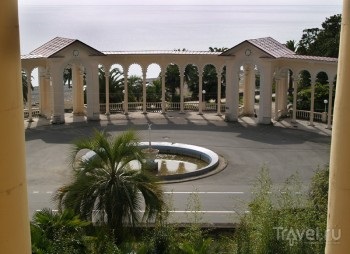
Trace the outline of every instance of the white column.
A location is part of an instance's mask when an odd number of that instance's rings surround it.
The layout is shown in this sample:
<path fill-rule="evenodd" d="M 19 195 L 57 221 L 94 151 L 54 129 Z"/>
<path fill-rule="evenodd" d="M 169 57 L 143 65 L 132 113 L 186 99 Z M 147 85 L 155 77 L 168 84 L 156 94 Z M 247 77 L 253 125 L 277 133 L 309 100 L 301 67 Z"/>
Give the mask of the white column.
<path fill-rule="evenodd" d="M 333 82 L 330 82 L 329 85 L 329 92 L 328 107 L 327 124 L 327 129 L 331 129 L 332 127 L 332 115 L 333 99 L 333 89 L 334 87 Z"/>
<path fill-rule="evenodd" d="M 218 70 L 217 73 L 218 84 L 217 89 L 217 115 L 220 116 L 221 116 L 221 89 L 222 77 L 221 72 L 222 74 L 222 68 L 220 69 L 216 69 Z"/>
<path fill-rule="evenodd" d="M 26 254 L 31 253 L 30 232 L 29 223 L 26 173 L 25 150 L 23 122 L 23 102 L 21 78 L 20 46 L 19 33 L 18 10 L 18 1 L 1 1 L 0 4 L 1 13 L 0 18 L 0 69 L 2 73 L 0 77 L 0 85 L 1 89 L 0 100 L 0 117 L 1 121 L 0 132 L 0 138 L 1 142 L 0 151 L 0 246 L 1 253 L 12 254 Z"/>
<path fill-rule="evenodd" d="M 350 196 L 350 172 L 349 168 L 350 162 L 350 158 L 349 154 L 350 148 L 350 133 L 349 129 L 350 123 L 350 118 L 348 116 L 350 109 L 350 101 L 348 97 L 350 93 L 350 87 L 349 85 L 350 75 L 350 0 L 343 0 L 343 11 L 341 24 L 340 45 L 337 75 L 337 88 L 334 109 L 334 116 L 331 146 L 330 162 L 329 183 L 328 205 L 327 228 L 325 254 L 341 254 L 348 253 L 350 248 L 350 204 L 349 200 Z"/>
<path fill-rule="evenodd" d="M 143 88 L 143 114 L 147 114 L 147 100 L 146 85 L 146 71 L 143 67 L 143 78 L 142 82 L 143 86 L 142 84 Z"/>
<path fill-rule="evenodd" d="M 280 106 L 279 110 L 281 110 L 281 115 L 284 116 L 287 114 L 288 96 L 288 72 L 290 71 L 286 71 L 282 73 L 281 72 L 280 89 Z"/>
<path fill-rule="evenodd" d="M 259 106 L 258 123 L 263 124 L 270 124 L 271 122 L 272 100 L 272 70 L 271 65 L 272 64 L 268 63 L 263 66 L 263 69 L 261 73 L 260 96 Z"/>
<path fill-rule="evenodd" d="M 79 113 L 78 107 L 79 85 L 79 79 L 80 79 L 79 75 L 80 75 L 78 67 L 76 64 L 72 64 L 71 66 L 72 80 L 72 97 L 73 109 L 73 113 L 74 115 L 78 115 Z"/>
<path fill-rule="evenodd" d="M 293 77 L 292 83 L 293 81 L 293 110 L 292 119 L 292 123 L 296 123 L 296 116 L 297 106 L 296 108 L 297 104 L 297 83 Z"/>
<path fill-rule="evenodd" d="M 229 122 L 233 122 L 238 120 L 239 95 L 239 67 L 235 66 L 232 64 L 228 64 L 226 68 L 226 101 L 225 116 L 225 120 Z"/>
<path fill-rule="evenodd" d="M 127 115 L 128 115 L 128 75 L 126 71 L 124 71 L 124 106 L 123 104 L 124 110 L 124 114 Z M 127 69 L 122 68 L 125 70 Z"/>
<path fill-rule="evenodd" d="M 56 65 L 52 65 L 51 70 L 52 80 L 51 78 L 52 90 L 52 111 L 51 123 L 54 124 L 61 124 L 65 122 L 64 113 L 64 92 L 63 77 L 63 73 L 61 69 L 57 66 Z"/>
<path fill-rule="evenodd" d="M 86 79 L 87 93 L 87 119 L 95 121 L 100 119 L 100 114 L 99 93 L 99 87 L 98 72 L 98 68 L 93 65 L 87 69 Z"/>
<path fill-rule="evenodd" d="M 39 68 L 39 82 L 40 96 L 40 100 L 39 105 L 40 103 L 40 113 L 42 116 L 49 117 L 50 113 L 49 104 L 49 86 L 48 81 L 46 75 L 46 71 L 44 68 L 40 67 Z"/>
<path fill-rule="evenodd" d="M 280 97 L 279 99 L 280 93 L 280 79 L 281 78 L 277 77 L 275 79 L 275 107 L 274 112 L 275 110 L 274 119 L 276 121 L 280 120 L 279 119 L 279 105 Z"/>
<path fill-rule="evenodd" d="M 105 96 L 106 104 L 105 104 L 106 106 L 106 110 L 105 114 L 108 115 L 110 115 L 110 109 L 109 92 L 109 70 L 105 70 L 105 87 L 106 95 L 105 93 L 106 98 Z"/>
<path fill-rule="evenodd" d="M 314 126 L 314 108 L 315 92 L 315 80 L 316 80 L 313 74 L 311 77 L 311 98 L 310 113 L 310 117 L 309 121 L 310 121 L 309 125 L 312 126 Z"/>
<path fill-rule="evenodd" d="M 255 74 L 253 66 L 245 65 L 244 68 L 244 83 L 243 104 L 243 114 L 249 116 L 253 116 L 254 114 L 255 91 Z"/>
<path fill-rule="evenodd" d="M 179 66 L 180 80 L 180 112 L 181 114 L 184 113 L 184 68 L 180 67 Z"/>
<path fill-rule="evenodd" d="M 32 91 L 31 74 L 31 69 L 27 74 L 26 72 L 27 78 L 27 83 L 28 87 L 27 94 L 27 98 L 28 114 L 28 122 L 33 122 L 32 115 Z"/>
<path fill-rule="evenodd" d="M 165 69 L 167 68 L 163 68 L 161 72 L 162 84 L 162 114 L 165 114 L 166 112 L 166 103 L 165 90 L 166 92 L 165 83 Z"/>
<path fill-rule="evenodd" d="M 84 67 L 82 66 L 80 66 L 79 71 L 79 79 L 77 83 L 78 89 L 77 88 L 78 93 L 77 100 L 78 98 L 77 105 L 77 110 L 79 114 L 83 115 L 85 114 L 84 101 Z"/>
<path fill-rule="evenodd" d="M 202 103 L 203 97 L 202 91 L 203 85 L 203 78 L 202 74 L 203 76 L 203 71 L 201 66 L 198 66 L 199 82 L 199 97 L 198 95 L 199 102 L 198 104 L 199 110 L 198 114 L 200 115 L 204 114 L 202 113 L 203 101 Z"/>

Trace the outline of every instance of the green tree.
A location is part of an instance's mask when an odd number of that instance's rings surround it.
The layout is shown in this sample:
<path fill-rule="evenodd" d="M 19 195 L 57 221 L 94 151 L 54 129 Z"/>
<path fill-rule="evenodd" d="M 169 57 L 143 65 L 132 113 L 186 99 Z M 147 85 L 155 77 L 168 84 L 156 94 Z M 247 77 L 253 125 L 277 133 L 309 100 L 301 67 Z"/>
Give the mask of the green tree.
<path fill-rule="evenodd" d="M 296 51 L 297 47 L 297 42 L 296 44 L 295 40 L 288 40 L 285 45 L 286 45 L 286 47 L 294 52 Z"/>
<path fill-rule="evenodd" d="M 305 29 L 303 32 L 302 37 L 298 44 L 296 52 L 299 54 L 304 55 L 322 56 L 329 57 L 338 57 L 339 47 L 340 34 L 341 22 L 341 15 L 337 14 L 330 17 L 325 20 L 322 24 L 322 28 L 315 28 Z"/>
<path fill-rule="evenodd" d="M 199 86 L 199 78 L 198 69 L 195 65 L 191 64 L 190 64 L 186 66 L 185 71 L 184 80 L 186 83 L 190 92 L 191 92 L 191 99 L 194 100 L 198 100 L 199 89 L 198 84 Z"/>
<path fill-rule="evenodd" d="M 142 100 L 143 92 L 143 81 L 141 77 L 136 75 L 132 75 L 128 77 L 128 97 L 130 102 L 135 102 L 135 101 L 139 102 Z"/>
<path fill-rule="evenodd" d="M 58 213 L 48 209 L 44 209 L 35 213 L 31 225 L 32 252 L 36 254 L 50 253 L 51 254 L 62 253 L 66 254 L 77 253 L 75 254 L 87 253 L 87 248 L 84 239 L 85 233 L 84 228 L 91 223 L 82 220 L 70 210 L 64 210 Z"/>
<path fill-rule="evenodd" d="M 138 139 L 136 135 L 133 131 L 127 131 L 115 137 L 109 137 L 103 132 L 96 132 L 93 137 L 80 140 L 74 143 L 71 154 L 71 161 L 74 168 L 72 182 L 58 189 L 55 197 L 58 202 L 59 209 L 67 208 L 71 209 L 81 216 L 81 218 L 92 221 L 94 215 L 102 224 L 106 224 L 118 241 L 122 241 L 125 236 L 126 231 L 125 224 L 134 228 L 141 218 L 145 220 L 152 219 L 162 210 L 163 204 L 163 195 L 161 186 L 156 183 L 157 178 L 144 170 L 137 170 L 133 169 L 128 165 L 132 161 L 142 161 L 142 154 L 138 145 Z M 76 161 L 76 155 L 87 149 L 94 152 L 94 156 Z M 144 212 L 142 217 L 140 211 L 144 204 Z"/>
<path fill-rule="evenodd" d="M 148 84 L 146 89 L 147 99 L 148 102 L 157 102 L 161 101 L 161 79 L 154 79 L 152 83 Z"/>
<path fill-rule="evenodd" d="M 205 97 L 206 102 L 207 101 L 211 99 L 212 99 L 216 100 L 217 96 L 217 90 L 218 82 L 216 68 L 212 65 L 207 65 L 204 67 L 203 74 L 203 90 L 207 91 L 206 92 Z"/>
<path fill-rule="evenodd" d="M 215 47 L 209 47 L 209 51 L 212 52 L 223 52 L 227 50 L 229 49 L 226 47 L 219 48 Z"/>
<path fill-rule="evenodd" d="M 114 68 L 110 71 L 109 80 L 109 101 L 112 103 L 117 103 L 122 101 L 123 99 L 123 93 L 122 93 L 124 86 L 124 79 L 123 72 L 118 68 Z M 101 104 L 106 102 L 106 87 L 105 70 L 101 67 L 100 66 L 98 75 L 99 77 L 99 86 L 100 100 Z"/>
<path fill-rule="evenodd" d="M 65 69 L 63 73 L 63 83 L 68 85 L 68 88 L 71 88 L 72 86 L 72 69 L 69 67 L 65 68 Z"/>
<path fill-rule="evenodd" d="M 165 77 L 166 90 L 167 96 L 171 101 L 175 102 L 180 100 L 179 96 L 180 95 L 176 94 L 176 90 L 179 89 L 180 85 L 180 74 L 178 66 L 174 64 L 171 64 L 167 66 Z"/>

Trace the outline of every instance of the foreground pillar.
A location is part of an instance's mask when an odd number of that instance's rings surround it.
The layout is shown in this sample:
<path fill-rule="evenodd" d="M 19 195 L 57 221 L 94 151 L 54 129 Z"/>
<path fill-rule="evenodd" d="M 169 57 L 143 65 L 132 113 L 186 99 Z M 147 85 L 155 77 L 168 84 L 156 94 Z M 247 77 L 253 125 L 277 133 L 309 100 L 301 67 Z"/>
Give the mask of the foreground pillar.
<path fill-rule="evenodd" d="M 5 0 L 0 2 L 1 13 L 0 18 L 0 69 L 2 73 L 0 76 L 1 97 L 0 102 L 0 117 L 1 121 L 0 130 L 0 139 L 3 145 L 0 148 L 0 252 L 8 254 L 31 254 L 28 212 L 26 176 L 25 171 L 25 165 L 23 107 L 21 80 L 19 34 L 18 12 L 17 1 Z"/>
<path fill-rule="evenodd" d="M 341 32 L 340 39 L 340 45 L 337 80 L 337 90 L 334 108 L 334 120 L 331 147 L 330 170 L 329 189 L 328 213 L 326 246 L 325 253 L 330 254 L 340 254 L 349 253 L 350 245 L 350 190 L 350 158 L 349 154 L 350 148 L 350 133 L 349 129 L 350 123 L 350 117 L 345 117 L 350 110 L 350 101 L 348 97 L 350 93 L 350 86 L 347 84 L 350 79 L 350 29 L 349 25 L 350 21 L 350 0 L 343 0 L 343 11 Z"/>

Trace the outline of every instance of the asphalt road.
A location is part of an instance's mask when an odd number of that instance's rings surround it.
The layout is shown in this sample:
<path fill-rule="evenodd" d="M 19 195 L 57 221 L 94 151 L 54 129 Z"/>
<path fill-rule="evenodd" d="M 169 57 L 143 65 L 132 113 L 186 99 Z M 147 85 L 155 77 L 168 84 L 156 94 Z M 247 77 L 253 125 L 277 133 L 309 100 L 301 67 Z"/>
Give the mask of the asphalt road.
<path fill-rule="evenodd" d="M 287 177 L 297 172 L 303 184 L 301 192 L 307 191 L 308 185 L 315 169 L 328 163 L 330 150 L 330 136 L 322 133 L 300 128 L 256 125 L 249 125 L 241 121 L 237 123 L 229 123 L 215 119 L 190 119 L 183 115 L 152 119 L 149 115 L 142 118 L 129 118 L 122 120 L 43 126 L 26 129 L 27 178 L 28 182 L 29 210 L 30 217 L 37 210 L 47 207 L 57 209 L 52 200 L 52 196 L 57 188 L 69 181 L 70 169 L 67 161 L 70 145 L 74 139 L 88 136 L 93 133 L 93 129 L 103 129 L 115 136 L 130 127 L 138 131 L 143 141 L 147 141 L 148 134 L 146 122 L 152 122 L 152 140 L 192 144 L 209 148 L 225 158 L 228 163 L 227 167 L 219 173 L 209 177 L 191 181 L 163 185 L 169 205 L 171 220 L 178 222 L 194 221 L 196 215 L 188 210 L 194 209 L 201 210 L 200 217 L 202 222 L 215 223 L 229 223 L 236 222 L 239 216 L 249 210 L 246 206 L 252 195 L 252 188 L 262 167 L 268 168 L 277 193 Z"/>

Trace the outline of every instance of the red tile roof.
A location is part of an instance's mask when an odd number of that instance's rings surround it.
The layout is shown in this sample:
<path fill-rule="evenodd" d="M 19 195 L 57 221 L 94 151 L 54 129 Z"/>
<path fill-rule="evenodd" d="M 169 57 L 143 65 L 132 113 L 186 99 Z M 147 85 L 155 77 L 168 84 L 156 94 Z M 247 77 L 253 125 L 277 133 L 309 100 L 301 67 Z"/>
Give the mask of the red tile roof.
<path fill-rule="evenodd" d="M 59 37 L 56 37 L 38 48 L 31 52 L 30 51 L 30 55 L 39 55 L 45 58 L 49 57 L 66 47 L 73 43 L 73 42 L 77 41 L 76 39 L 72 39 Z"/>

